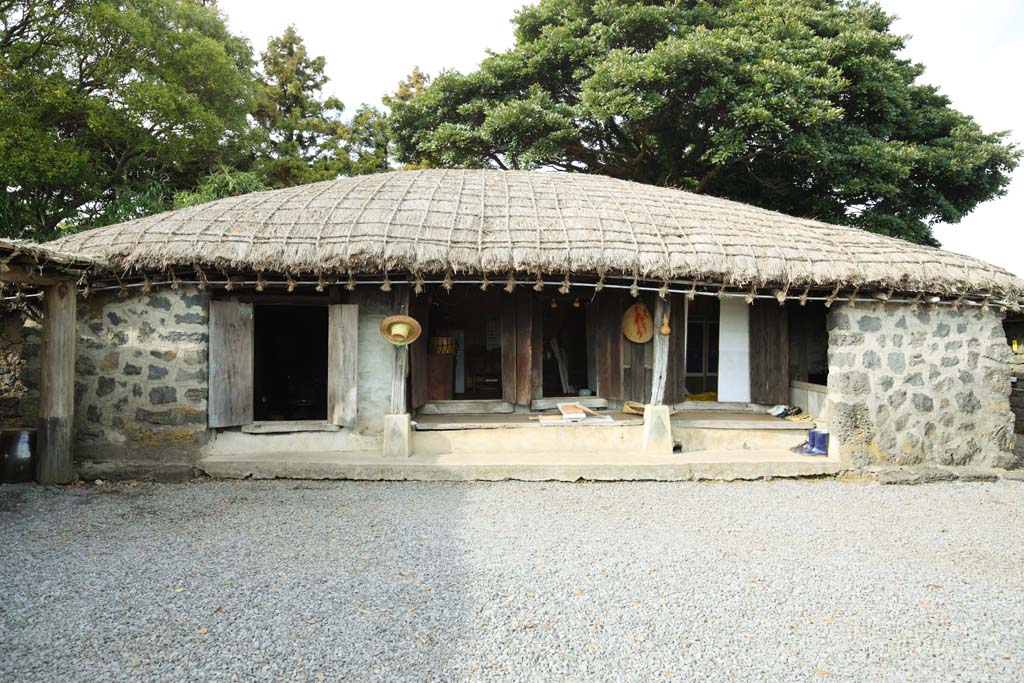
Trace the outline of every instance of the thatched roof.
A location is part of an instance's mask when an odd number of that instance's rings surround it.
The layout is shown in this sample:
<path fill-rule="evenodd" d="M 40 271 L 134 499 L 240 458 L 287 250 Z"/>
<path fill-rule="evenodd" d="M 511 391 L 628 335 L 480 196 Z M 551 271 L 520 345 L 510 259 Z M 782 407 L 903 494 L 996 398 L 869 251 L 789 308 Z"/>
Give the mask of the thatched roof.
<path fill-rule="evenodd" d="M 36 266 L 45 268 L 47 267 L 60 268 L 101 266 L 106 265 L 102 258 L 76 253 L 69 253 L 60 250 L 55 243 L 47 245 L 21 240 L 0 238 L 0 271 L 4 270 L 2 266 L 22 257 Z"/>
<path fill-rule="evenodd" d="M 718 198 L 593 175 L 485 170 L 424 170 L 362 176 L 234 197 L 69 236 L 55 243 L 59 249 L 104 257 L 123 267 L 160 270 L 170 266 L 196 266 L 263 271 L 306 272 L 478 272 L 615 273 L 655 280 L 697 278 L 741 286 L 778 284 L 877 287 L 941 293 L 988 293 L 1016 300 L 1024 296 L 1024 281 L 980 260 L 844 227 L 793 217 Z"/>

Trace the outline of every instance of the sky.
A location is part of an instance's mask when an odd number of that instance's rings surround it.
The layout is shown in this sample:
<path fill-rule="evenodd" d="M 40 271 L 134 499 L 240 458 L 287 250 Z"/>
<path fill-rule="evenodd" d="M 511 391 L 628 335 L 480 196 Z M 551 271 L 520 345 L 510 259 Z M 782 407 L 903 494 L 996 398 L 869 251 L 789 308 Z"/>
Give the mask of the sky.
<path fill-rule="evenodd" d="M 341 98 L 350 114 L 362 103 L 375 104 L 416 66 L 432 76 L 444 69 L 473 70 L 489 50 L 500 52 L 514 45 L 512 17 L 525 0 L 375 0 L 368 2 L 313 0 L 218 0 L 232 30 L 249 38 L 258 54 L 270 36 L 280 34 L 288 24 L 294 24 L 313 55 L 324 55 L 330 80 L 325 93 Z M 1024 1 L 1011 0 L 880 0 L 882 6 L 898 18 L 893 30 L 910 36 L 905 55 L 927 66 L 922 80 L 940 87 L 958 109 L 975 117 L 986 132 L 1010 130 L 1012 142 L 1024 147 L 1024 96 L 1019 70 L 1024 63 Z M 1024 169 L 1018 169 L 1006 195 L 979 206 L 958 224 L 935 226 L 935 235 L 947 250 L 975 256 L 1024 276 Z"/>

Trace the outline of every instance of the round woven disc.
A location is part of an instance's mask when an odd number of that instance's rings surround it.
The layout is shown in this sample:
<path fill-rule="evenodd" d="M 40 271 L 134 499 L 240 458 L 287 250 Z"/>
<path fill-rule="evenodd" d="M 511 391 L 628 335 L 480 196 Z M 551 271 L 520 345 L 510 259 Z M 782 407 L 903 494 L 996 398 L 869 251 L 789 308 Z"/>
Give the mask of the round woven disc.
<path fill-rule="evenodd" d="M 652 339 L 654 332 L 654 324 L 650 312 L 644 303 L 638 302 L 628 308 L 623 316 L 622 325 L 623 333 L 626 338 L 635 343 L 646 343 Z"/>

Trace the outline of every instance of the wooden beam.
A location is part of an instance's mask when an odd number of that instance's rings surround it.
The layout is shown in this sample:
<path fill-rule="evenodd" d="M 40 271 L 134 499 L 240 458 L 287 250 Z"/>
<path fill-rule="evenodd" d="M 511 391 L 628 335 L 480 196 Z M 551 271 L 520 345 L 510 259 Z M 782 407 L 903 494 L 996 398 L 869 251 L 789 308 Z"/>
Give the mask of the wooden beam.
<path fill-rule="evenodd" d="M 409 345 L 395 346 L 395 357 L 393 370 L 391 396 L 391 408 L 390 413 L 394 415 L 409 413 L 407 397 L 407 382 L 409 354 Z M 408 284 L 393 285 L 393 315 L 408 315 L 410 298 L 410 292 Z"/>
<path fill-rule="evenodd" d="M 670 327 L 672 323 L 670 315 L 670 305 L 668 300 L 658 297 L 655 306 L 654 318 L 653 357 L 653 374 L 650 404 L 655 405 L 662 405 L 664 402 L 669 360 L 670 336 L 662 334 L 659 330 L 667 316 Z"/>
<path fill-rule="evenodd" d="M 428 357 L 430 305 L 427 294 L 421 293 L 410 298 L 410 315 L 420 323 L 422 330 L 421 336 L 410 347 L 409 351 L 411 395 L 411 408 L 417 410 L 428 401 Z"/>
<path fill-rule="evenodd" d="M 516 393 L 514 402 L 518 405 L 529 406 L 533 398 L 534 369 L 534 361 L 537 356 L 535 346 L 537 342 L 535 331 L 539 332 L 539 326 L 534 319 L 534 304 L 532 291 L 525 289 L 520 289 L 515 292 L 515 318 L 516 340 L 515 348 L 516 354 Z"/>
<path fill-rule="evenodd" d="M 327 396 L 328 420 L 331 424 L 352 428 L 356 425 L 358 397 L 358 305 L 346 304 L 333 304 L 329 306 L 328 347 L 328 387 Z"/>
<path fill-rule="evenodd" d="M 623 400 L 623 347 L 622 318 L 624 307 L 620 294 L 615 291 L 603 291 L 596 298 L 598 322 L 596 326 L 596 343 L 597 389 L 599 397 L 611 400 Z"/>
<path fill-rule="evenodd" d="M 516 330 L 516 294 L 512 293 L 502 299 L 500 315 L 500 337 L 502 392 L 502 400 L 510 404 L 515 404 L 517 393 L 517 356 L 516 345 L 517 341 Z"/>
<path fill-rule="evenodd" d="M 75 283 L 71 278 L 65 275 L 45 272 L 41 273 L 30 263 L 16 260 L 7 264 L 7 269 L 0 270 L 0 282 L 5 282 L 33 286 L 55 286 L 67 282 Z"/>
<path fill-rule="evenodd" d="M 76 292 L 74 282 L 67 280 L 45 290 L 44 304 L 45 308 L 41 354 L 41 387 L 37 441 L 39 450 L 35 466 L 35 478 L 40 483 L 48 484 L 67 483 L 74 480 L 73 454 L 74 378 L 77 333 L 76 324 Z"/>

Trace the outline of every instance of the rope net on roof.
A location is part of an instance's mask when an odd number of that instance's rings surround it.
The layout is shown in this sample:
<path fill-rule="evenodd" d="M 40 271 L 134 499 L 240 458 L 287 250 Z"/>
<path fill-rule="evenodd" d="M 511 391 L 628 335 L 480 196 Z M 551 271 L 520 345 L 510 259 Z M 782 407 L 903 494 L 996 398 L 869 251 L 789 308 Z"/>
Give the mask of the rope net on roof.
<path fill-rule="evenodd" d="M 104 257 L 120 268 L 148 270 L 195 266 L 286 273 L 383 273 L 389 271 L 442 273 L 531 272 L 584 274 L 629 273 L 651 280 L 690 278 L 720 281 L 731 286 L 842 286 L 932 292 L 948 295 L 980 294 L 1019 300 L 1024 296 L 1024 282 L 1004 270 L 980 260 L 851 228 L 793 217 L 722 199 L 593 175 L 476 169 L 405 171 L 349 178 L 235 197 L 71 235 L 55 243 L 61 250 Z"/>

